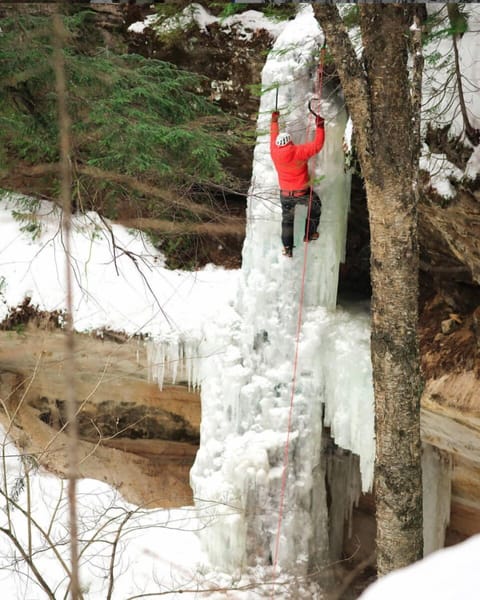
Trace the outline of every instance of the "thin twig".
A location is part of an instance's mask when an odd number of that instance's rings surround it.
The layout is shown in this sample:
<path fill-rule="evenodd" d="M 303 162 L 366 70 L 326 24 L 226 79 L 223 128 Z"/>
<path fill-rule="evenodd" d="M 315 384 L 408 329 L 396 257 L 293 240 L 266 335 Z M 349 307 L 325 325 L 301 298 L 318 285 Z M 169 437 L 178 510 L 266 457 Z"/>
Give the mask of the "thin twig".
<path fill-rule="evenodd" d="M 0 532 L 4 533 L 12 542 L 25 561 L 28 565 L 31 570 L 34 574 L 38 583 L 42 588 L 47 595 L 51 600 L 55 600 L 55 596 L 53 592 L 37 568 L 34 562 L 31 558 L 25 551 L 22 545 L 17 538 L 10 529 L 0 528 Z"/>
<path fill-rule="evenodd" d="M 362 561 L 351 571 L 346 575 L 342 582 L 334 592 L 329 595 L 328 600 L 342 600 L 346 592 L 352 584 L 366 568 L 375 564 L 376 557 L 376 553 L 374 552 Z"/>
<path fill-rule="evenodd" d="M 110 559 L 109 572 L 109 585 L 106 597 L 106 600 L 111 600 L 115 581 L 115 576 L 114 569 L 115 565 L 116 553 L 119 541 L 121 537 L 123 528 L 134 513 L 129 511 L 125 516 L 120 525 L 116 533 L 114 541 Z"/>
<path fill-rule="evenodd" d="M 74 340 L 72 285 L 71 245 L 71 187 L 72 175 L 70 155 L 71 140 L 70 135 L 70 129 L 71 125 L 66 102 L 66 88 L 65 65 L 63 50 L 63 46 L 66 36 L 66 32 L 60 15 L 56 13 L 53 17 L 53 43 L 54 47 L 53 62 L 55 77 L 58 107 L 59 140 L 60 152 L 60 197 L 63 210 L 63 217 L 62 221 L 65 244 L 66 280 L 66 319 L 65 336 L 66 348 L 65 377 L 67 389 L 66 405 L 69 425 L 68 448 L 68 491 L 71 567 L 70 589 L 72 600 L 78 600 L 80 596 L 78 554 L 78 542 L 76 484 L 78 477 L 78 429 L 76 415 Z"/>

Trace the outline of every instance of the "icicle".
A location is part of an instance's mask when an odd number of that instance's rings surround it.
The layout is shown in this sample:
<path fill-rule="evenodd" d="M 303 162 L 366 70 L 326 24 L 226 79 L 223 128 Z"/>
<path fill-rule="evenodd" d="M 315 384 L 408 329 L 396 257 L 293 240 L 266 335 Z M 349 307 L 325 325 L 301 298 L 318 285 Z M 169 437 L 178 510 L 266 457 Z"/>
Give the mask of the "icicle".
<path fill-rule="evenodd" d="M 148 340 L 146 344 L 148 372 L 148 380 L 151 382 L 156 382 L 161 390 L 163 389 L 165 370 L 165 347 L 164 343 L 157 343 L 152 340 Z"/>
<path fill-rule="evenodd" d="M 374 425 L 374 401 L 370 355 L 369 314 L 360 308 L 353 314 L 338 310 L 334 319 L 328 322 L 321 332 L 322 344 L 318 359 L 325 377 L 325 425 L 331 427 L 331 432 L 336 444 L 359 455 L 362 478 L 362 491 L 367 492 L 372 488 L 375 450 Z"/>
<path fill-rule="evenodd" d="M 200 374 L 199 366 L 202 360 L 202 355 L 204 351 L 201 341 L 194 336 L 186 338 L 183 344 L 183 365 L 189 390 L 196 390 L 200 385 Z"/>
<path fill-rule="evenodd" d="M 177 339 L 171 340 L 166 344 L 166 355 L 165 374 L 169 376 L 169 380 L 173 385 L 176 383 L 176 379 L 178 368 L 179 362 L 181 359 L 181 353 L 182 343 Z"/>
<path fill-rule="evenodd" d="M 358 504 L 361 492 L 361 483 L 358 456 L 337 448 L 327 450 L 327 476 L 330 493 L 330 525 L 331 559 L 336 560 L 341 558 L 346 525 L 348 528 L 348 534 L 350 538 L 353 507 Z"/>
<path fill-rule="evenodd" d="M 432 446 L 424 444 L 422 450 L 423 492 L 424 543 L 424 556 L 444 547 L 445 537 L 445 532 L 450 520 L 452 462 L 449 456 L 441 453 Z"/>

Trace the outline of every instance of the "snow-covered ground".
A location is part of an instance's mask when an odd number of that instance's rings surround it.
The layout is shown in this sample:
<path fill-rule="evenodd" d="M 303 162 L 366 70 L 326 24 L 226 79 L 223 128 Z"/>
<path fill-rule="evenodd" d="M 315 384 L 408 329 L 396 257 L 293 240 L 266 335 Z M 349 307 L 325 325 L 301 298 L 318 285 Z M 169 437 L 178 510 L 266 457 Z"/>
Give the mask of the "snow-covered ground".
<path fill-rule="evenodd" d="M 112 571 L 113 591 L 112 598 L 120 600 L 147 593 L 201 587 L 208 584 L 208 569 L 202 571 L 201 564 L 209 565 L 203 557 L 195 531 L 198 527 L 198 519 L 193 507 L 166 511 L 147 511 L 128 504 L 110 487 L 96 480 L 79 480 L 77 488 L 81 573 L 81 586 L 86 598 L 104 600 L 111 582 L 109 576 L 113 543 L 121 530 Z M 31 550 L 32 562 L 54 594 L 54 598 L 65 598 L 68 582 L 66 568 L 69 563 L 68 524 L 68 509 L 66 483 L 52 475 L 33 469 L 28 479 L 24 477 L 26 464 L 32 466 L 27 456 L 21 462 L 17 449 L 11 444 L 3 444 L 7 475 L 0 487 L 9 491 L 9 497 L 17 503 L 9 502 L 10 513 L 3 498 L 0 525 L 0 587 L 4 597 L 13 600 L 24 598 L 42 600 L 49 596 L 36 583 L 32 572 L 20 558 L 18 548 L 14 548 L 5 534 L 8 528 L 24 550 Z M 24 517 L 23 510 L 29 510 L 30 519 Z M 195 598 L 186 593 L 182 598 Z"/>
<path fill-rule="evenodd" d="M 387 575 L 368 588 L 361 596 L 361 600 L 404 600 L 408 598 L 412 600 L 474 600 L 478 598 L 480 586 L 480 571 L 478 567 L 478 561 L 480 554 L 480 535 L 476 535 L 456 546 L 440 550 L 430 555 L 423 560 L 415 564 Z"/>
<path fill-rule="evenodd" d="M 227 315 L 236 295 L 238 272 L 208 266 L 201 271 L 190 272 L 174 271 L 165 268 L 163 256 L 151 245 L 143 233 L 112 224 L 105 224 L 95 213 L 73 216 L 72 255 L 74 320 L 77 331 L 94 331 L 105 327 L 132 335 L 137 334 L 160 335 L 167 340 L 170 334 L 194 338 L 200 335 L 203 322 L 219 313 Z M 10 308 L 20 304 L 26 295 L 31 298 L 31 303 L 49 311 L 63 310 L 65 306 L 65 261 L 59 209 L 48 202 L 37 202 L 33 211 L 28 199 L 15 195 L 7 194 L 2 197 L 0 205 L 0 225 L 2 232 L 0 244 L 1 293 L 0 319 L 4 318 Z"/>
<path fill-rule="evenodd" d="M 130 334 L 143 333 L 152 337 L 198 339 L 202 334 L 202 323 L 220 315 L 228 322 L 236 292 L 239 273 L 210 266 L 199 272 L 170 271 L 164 268 L 162 257 L 140 233 L 102 223 L 95 214 L 74 217 L 72 243 L 75 326 L 80 331 L 93 331 L 105 327 Z M 203 556 L 195 530 L 199 529 L 198 511 L 192 507 L 166 511 L 149 511 L 127 504 L 116 491 L 99 481 L 81 480 L 78 491 L 82 556 L 81 583 L 87 598 L 104 599 L 108 591 L 109 550 L 122 521 L 128 512 L 133 513 L 122 532 L 114 568 L 115 582 L 112 598 L 120 600 L 142 593 L 212 587 L 207 558 Z M 31 199 L 5 194 L 0 200 L 0 320 L 27 296 L 42 310 L 63 310 L 65 306 L 65 263 L 59 211 L 49 202 L 40 202 L 35 209 L 35 232 L 24 230 L 33 220 L 19 220 L 18 215 L 25 214 Z M 46 532 L 51 527 L 50 537 L 60 557 L 34 526 L 32 544 L 35 564 L 59 599 L 65 592 L 66 578 L 62 560 L 68 564 L 69 551 L 66 539 L 68 516 L 65 485 L 56 477 L 35 469 L 30 472 L 28 495 L 23 465 L 17 448 L 1 437 L 7 459 L 7 479 L 0 488 L 8 491 L 24 509 L 30 508 L 33 517 Z M 39 600 L 46 596 L 34 582 L 28 569 L 18 562 L 18 557 L 7 537 L 0 531 L 0 586 L 6 599 L 28 598 Z M 14 508 L 9 515 L 3 509 L 0 526 L 6 529 L 9 518 L 13 530 L 23 546 L 28 547 L 28 526 L 20 508 Z M 228 586 L 233 582 L 226 574 L 212 580 Z M 192 592 L 181 598 L 199 597 Z"/>

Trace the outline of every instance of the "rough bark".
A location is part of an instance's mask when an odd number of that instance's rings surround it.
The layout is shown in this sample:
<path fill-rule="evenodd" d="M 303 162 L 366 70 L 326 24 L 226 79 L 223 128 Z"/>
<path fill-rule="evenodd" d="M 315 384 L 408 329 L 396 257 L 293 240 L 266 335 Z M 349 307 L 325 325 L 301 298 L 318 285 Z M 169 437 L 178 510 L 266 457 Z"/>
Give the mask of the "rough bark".
<path fill-rule="evenodd" d="M 377 567 L 380 575 L 418 560 L 422 555 L 422 499 L 419 410 L 420 386 L 417 333 L 418 260 L 416 199 L 414 189 L 416 169 L 415 144 L 407 60 L 407 46 L 410 9 L 397 5 L 360 5 L 360 23 L 364 50 L 363 67 L 356 58 L 334 6 L 321 6 L 316 9 L 339 74 L 354 127 L 360 164 L 366 185 L 371 238 L 372 312 L 372 357 L 376 410 L 376 463 L 375 486 L 377 525 Z"/>

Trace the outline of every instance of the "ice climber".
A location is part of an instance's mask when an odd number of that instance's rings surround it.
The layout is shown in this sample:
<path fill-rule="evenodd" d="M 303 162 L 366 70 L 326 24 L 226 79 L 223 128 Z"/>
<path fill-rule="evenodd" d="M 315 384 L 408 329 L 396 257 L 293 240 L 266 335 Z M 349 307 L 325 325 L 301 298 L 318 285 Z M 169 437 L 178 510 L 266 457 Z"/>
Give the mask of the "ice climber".
<path fill-rule="evenodd" d="M 292 257 L 294 226 L 295 207 L 298 203 L 309 206 L 311 196 L 310 215 L 306 220 L 304 241 L 310 241 L 318 239 L 319 235 L 317 231 L 320 219 L 321 209 L 321 203 L 320 199 L 311 186 L 308 170 L 308 160 L 322 149 L 325 137 L 324 120 L 320 115 L 315 116 L 316 131 L 314 140 L 306 143 L 297 145 L 292 142 L 290 134 L 285 132 L 280 133 L 278 121 L 280 114 L 276 109 L 271 116 L 270 139 L 270 147 L 271 157 L 278 175 L 282 213 L 281 237 L 284 249 L 283 254 L 288 257 Z"/>

